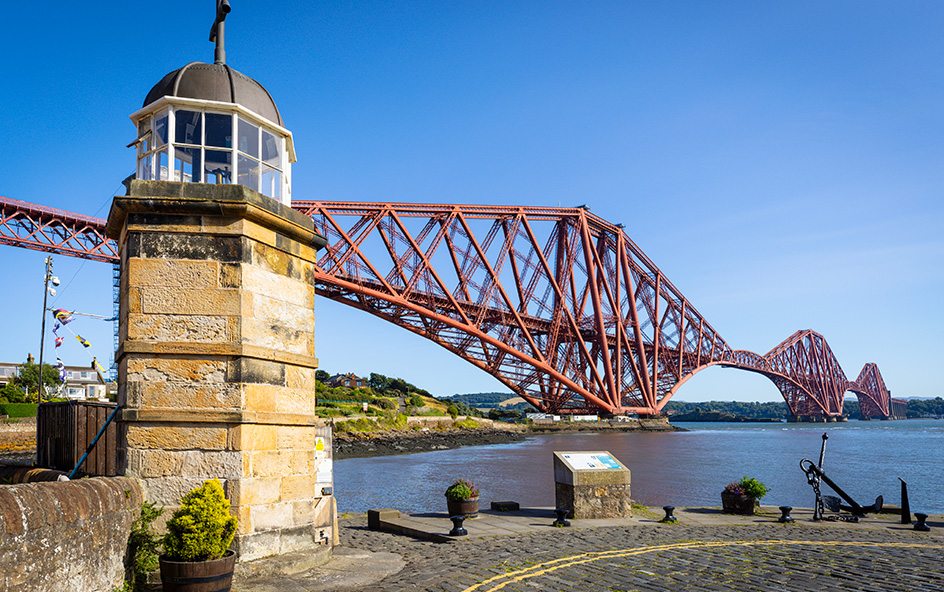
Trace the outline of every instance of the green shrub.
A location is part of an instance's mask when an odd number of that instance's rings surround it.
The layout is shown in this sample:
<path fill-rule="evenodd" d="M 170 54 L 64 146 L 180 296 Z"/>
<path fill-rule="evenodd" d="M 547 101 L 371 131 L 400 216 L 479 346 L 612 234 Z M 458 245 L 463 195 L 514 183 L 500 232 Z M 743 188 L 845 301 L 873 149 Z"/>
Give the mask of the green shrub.
<path fill-rule="evenodd" d="M 413 394 L 410 400 L 410 404 L 416 407 L 424 407 L 425 403 L 424 399 L 418 394 Z"/>
<path fill-rule="evenodd" d="M 34 403 L 4 403 L 0 405 L 0 414 L 7 415 L 11 418 L 19 418 L 36 417 L 38 405 Z"/>
<path fill-rule="evenodd" d="M 459 414 L 458 409 L 455 405 L 449 405 L 447 408 L 447 412 L 453 420 L 455 420 Z"/>
<path fill-rule="evenodd" d="M 151 523 L 163 513 L 163 507 L 157 508 L 155 504 L 150 502 L 143 502 L 138 516 L 133 522 L 129 536 L 125 560 L 126 580 L 124 591 L 133 592 L 145 590 L 147 586 L 147 575 L 159 568 L 158 557 L 158 549 L 161 543 L 161 537 L 151 533 L 150 528 Z"/>
<path fill-rule="evenodd" d="M 359 418 L 352 420 L 337 422 L 334 426 L 335 431 L 340 432 L 364 432 L 376 430 L 378 428 L 378 424 L 371 420 L 364 418 Z"/>
<path fill-rule="evenodd" d="M 165 554 L 171 561 L 204 561 L 222 557 L 228 548 L 236 532 L 237 518 L 229 514 L 230 506 L 224 495 L 220 481 L 214 479 L 205 482 L 202 486 L 186 494 L 181 501 L 181 506 L 167 524 L 168 531 L 163 540 Z"/>
<path fill-rule="evenodd" d="M 459 421 L 454 422 L 453 426 L 459 428 L 475 428 L 480 427 L 480 423 L 475 420 L 470 418 L 466 418 L 466 419 Z"/>
<path fill-rule="evenodd" d="M 372 400 L 371 403 L 380 407 L 386 410 L 394 410 L 398 408 L 398 403 L 392 399 L 384 397 L 377 397 Z"/>

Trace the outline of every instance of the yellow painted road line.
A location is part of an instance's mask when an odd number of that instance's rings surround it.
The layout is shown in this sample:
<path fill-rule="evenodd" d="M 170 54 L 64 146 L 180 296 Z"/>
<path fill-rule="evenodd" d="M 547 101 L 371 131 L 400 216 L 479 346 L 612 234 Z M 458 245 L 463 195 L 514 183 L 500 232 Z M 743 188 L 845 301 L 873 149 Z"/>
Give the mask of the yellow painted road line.
<path fill-rule="evenodd" d="M 493 592 L 501 589 L 510 584 L 538 576 L 564 568 L 610 558 L 628 557 L 662 551 L 697 549 L 704 549 L 716 547 L 743 546 L 773 546 L 784 545 L 872 547 L 881 548 L 913 548 L 944 549 L 944 545 L 917 543 L 904 543 L 857 541 L 808 541 L 786 540 L 756 540 L 752 541 L 694 541 L 679 543 L 656 545 L 638 548 L 584 553 L 545 562 L 489 578 L 462 591 L 471 592 L 481 589 L 481 592 Z M 497 585 L 489 588 L 484 587 L 493 583 Z"/>

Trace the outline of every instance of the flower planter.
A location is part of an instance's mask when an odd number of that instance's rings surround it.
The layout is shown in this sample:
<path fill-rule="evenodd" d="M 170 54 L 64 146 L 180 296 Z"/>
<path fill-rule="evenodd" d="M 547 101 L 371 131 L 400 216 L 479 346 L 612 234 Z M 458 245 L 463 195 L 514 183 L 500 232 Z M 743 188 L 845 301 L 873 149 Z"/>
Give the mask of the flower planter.
<path fill-rule="evenodd" d="M 759 505 L 758 500 L 747 495 L 722 492 L 722 505 L 724 513 L 729 513 L 747 515 L 753 515 L 755 506 Z"/>
<path fill-rule="evenodd" d="M 457 500 L 447 499 L 447 505 L 449 516 L 455 516 L 462 515 L 468 518 L 474 518 L 478 517 L 479 509 L 479 497 L 466 500 Z"/>
<path fill-rule="evenodd" d="M 162 555 L 159 559 L 163 592 L 206 592 L 229 591 L 231 587 L 236 557 L 235 553 L 230 550 L 221 558 L 207 561 L 181 562 L 167 560 Z"/>

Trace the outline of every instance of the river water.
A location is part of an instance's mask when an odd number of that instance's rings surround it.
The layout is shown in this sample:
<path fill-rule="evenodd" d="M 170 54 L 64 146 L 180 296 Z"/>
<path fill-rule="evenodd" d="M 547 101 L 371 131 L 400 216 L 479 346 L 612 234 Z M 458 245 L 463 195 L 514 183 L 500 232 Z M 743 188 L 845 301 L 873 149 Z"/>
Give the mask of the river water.
<path fill-rule="evenodd" d="M 471 478 L 479 486 L 484 507 L 491 501 L 513 500 L 525 507 L 554 507 L 552 451 L 609 451 L 631 470 L 632 499 L 647 506 L 720 506 L 720 492 L 726 484 L 745 475 L 758 478 L 771 489 L 763 504 L 812 508 L 814 496 L 798 463 L 805 457 L 817 462 L 824 432 L 829 435 L 824 466 L 827 475 L 863 506 L 870 504 L 881 494 L 887 503 L 900 504 L 900 477 L 906 481 L 912 511 L 944 514 L 944 420 L 903 420 L 820 424 L 677 423 L 687 432 L 588 433 L 536 435 L 521 442 L 383 457 L 345 459 L 334 462 L 335 495 L 341 512 L 360 512 L 375 508 L 393 508 L 408 512 L 439 512 L 445 510 L 443 492 L 455 477 Z M 835 494 L 824 484 L 823 494 Z"/>

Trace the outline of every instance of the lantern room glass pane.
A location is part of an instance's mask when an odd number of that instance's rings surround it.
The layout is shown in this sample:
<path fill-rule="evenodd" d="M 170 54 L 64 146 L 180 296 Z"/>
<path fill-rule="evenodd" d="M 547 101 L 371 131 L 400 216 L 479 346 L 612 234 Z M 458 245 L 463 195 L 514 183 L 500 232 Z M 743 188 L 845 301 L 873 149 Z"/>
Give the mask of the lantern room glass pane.
<path fill-rule="evenodd" d="M 257 191 L 259 190 L 259 165 L 258 161 L 249 158 L 239 153 L 238 158 L 238 173 L 237 184 L 243 185 Z"/>
<path fill-rule="evenodd" d="M 150 151 L 152 139 L 152 129 L 151 131 L 152 120 L 150 116 L 140 119 L 138 126 L 138 141 L 137 145 L 138 155 L 141 156 Z"/>
<path fill-rule="evenodd" d="M 260 192 L 275 199 L 279 199 L 281 190 L 281 174 L 278 170 L 263 164 L 261 166 L 261 187 Z"/>
<path fill-rule="evenodd" d="M 167 144 L 168 138 L 168 117 L 166 113 L 155 119 L 154 134 L 155 139 L 154 142 L 156 146 L 163 146 Z"/>
<path fill-rule="evenodd" d="M 204 171 L 206 183 L 219 184 L 228 184 L 232 183 L 232 153 L 229 151 L 213 150 L 206 150 Z M 208 123 L 208 131 L 209 133 L 209 121 Z"/>
<path fill-rule="evenodd" d="M 259 131 L 258 127 L 240 118 L 238 120 L 238 150 L 251 156 L 258 158 Z"/>
<path fill-rule="evenodd" d="M 156 162 L 158 169 L 159 180 L 164 180 L 162 181 L 170 180 L 170 173 L 168 165 L 168 159 L 167 148 L 155 154 Z"/>
<path fill-rule="evenodd" d="M 202 150 L 199 148 L 192 148 L 175 146 L 174 155 L 174 180 L 185 182 L 199 182 L 202 168 Z"/>
<path fill-rule="evenodd" d="M 152 155 L 147 155 L 138 159 L 138 169 L 136 178 L 140 180 L 148 181 L 152 180 Z"/>
<path fill-rule="evenodd" d="M 198 145 L 202 145 L 202 113 L 185 110 L 177 110 L 175 113 L 175 142 L 185 144 Z"/>
<path fill-rule="evenodd" d="M 281 169 L 281 138 L 274 135 L 263 129 L 261 132 L 262 140 L 262 151 L 261 160 L 274 167 Z"/>
<path fill-rule="evenodd" d="M 233 132 L 232 127 L 232 116 L 228 114 L 205 113 L 206 138 L 205 145 L 219 147 L 228 148 L 232 148 L 232 138 Z"/>

